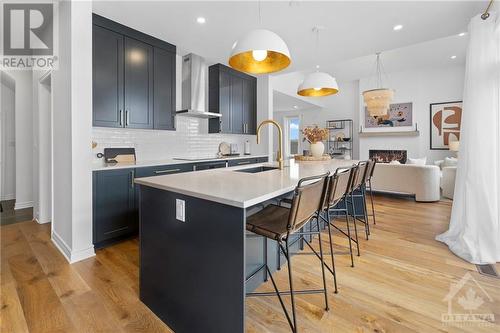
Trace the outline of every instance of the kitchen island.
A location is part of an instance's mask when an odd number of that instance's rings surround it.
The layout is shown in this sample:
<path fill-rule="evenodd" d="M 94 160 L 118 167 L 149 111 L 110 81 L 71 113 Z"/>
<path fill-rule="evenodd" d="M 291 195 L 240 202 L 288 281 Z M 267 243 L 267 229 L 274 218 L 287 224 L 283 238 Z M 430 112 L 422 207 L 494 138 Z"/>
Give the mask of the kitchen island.
<path fill-rule="evenodd" d="M 356 161 L 348 160 L 333 160 L 321 162 L 292 162 L 281 170 L 270 164 L 245 166 L 136 179 L 136 183 L 140 185 L 140 299 L 171 328 L 178 333 L 189 332 L 244 332 L 245 302 L 245 290 L 251 290 L 261 283 L 261 279 L 245 286 L 245 279 L 252 273 L 251 267 L 260 265 L 262 258 L 263 238 L 247 236 L 245 225 L 248 212 L 254 207 L 265 202 L 292 192 L 301 178 L 335 171 L 339 167 L 352 165 Z"/>

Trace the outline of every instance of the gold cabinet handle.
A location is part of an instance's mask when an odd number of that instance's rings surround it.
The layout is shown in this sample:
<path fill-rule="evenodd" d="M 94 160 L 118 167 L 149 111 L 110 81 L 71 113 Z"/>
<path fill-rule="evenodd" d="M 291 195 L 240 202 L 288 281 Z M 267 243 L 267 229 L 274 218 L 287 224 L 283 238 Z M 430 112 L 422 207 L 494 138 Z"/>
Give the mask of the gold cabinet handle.
<path fill-rule="evenodd" d="M 240 165 L 244 164 L 248 164 L 251 162 L 249 161 L 242 161 L 244 162 L 239 162 L 236 164 Z"/>

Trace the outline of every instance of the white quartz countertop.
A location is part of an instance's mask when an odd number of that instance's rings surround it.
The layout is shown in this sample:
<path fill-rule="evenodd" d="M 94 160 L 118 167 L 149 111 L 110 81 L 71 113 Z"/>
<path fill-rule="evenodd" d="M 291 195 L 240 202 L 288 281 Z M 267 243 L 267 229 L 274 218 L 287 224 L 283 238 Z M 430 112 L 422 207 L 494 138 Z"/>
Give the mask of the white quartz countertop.
<path fill-rule="evenodd" d="M 135 179 L 135 183 L 212 201 L 241 208 L 246 208 L 287 193 L 293 191 L 301 178 L 322 174 L 328 171 L 332 173 L 339 167 L 350 166 L 358 161 L 334 159 L 329 161 L 301 162 L 290 161 L 289 166 L 285 166 L 283 170 L 278 169 L 256 173 L 239 172 L 235 170 L 256 167 L 260 165 L 277 165 L 268 163 L 242 166 L 176 174 L 142 178 Z"/>
<path fill-rule="evenodd" d="M 131 168 L 145 167 L 165 165 L 185 164 L 190 163 L 198 163 L 216 161 L 235 160 L 240 159 L 255 158 L 266 157 L 269 155 L 242 155 L 238 156 L 229 156 L 218 158 L 212 158 L 192 160 L 176 159 L 174 158 L 158 160 L 153 160 L 137 161 L 134 163 L 104 163 L 104 159 L 92 163 L 92 168 L 93 171 L 118 169 Z"/>

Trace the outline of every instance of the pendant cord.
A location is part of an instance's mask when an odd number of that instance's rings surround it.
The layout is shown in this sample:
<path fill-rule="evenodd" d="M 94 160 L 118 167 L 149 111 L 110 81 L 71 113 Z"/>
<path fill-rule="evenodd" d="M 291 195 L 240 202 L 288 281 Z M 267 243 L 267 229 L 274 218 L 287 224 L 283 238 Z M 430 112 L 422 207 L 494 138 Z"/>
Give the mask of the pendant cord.
<path fill-rule="evenodd" d="M 258 3 L 258 10 L 259 22 L 259 26 L 262 26 L 261 8 L 261 1 L 259 0 Z"/>
<path fill-rule="evenodd" d="M 484 12 L 481 16 L 482 19 L 485 20 L 489 18 L 490 16 L 490 15 L 489 11 L 491 7 L 493 4 L 494 0 L 490 0 L 490 1 L 487 7 Z"/>
<path fill-rule="evenodd" d="M 319 44 L 319 35 L 320 31 L 317 27 L 316 30 L 316 41 L 315 54 L 316 62 L 315 66 L 318 72 L 319 69 L 318 66 Z"/>
<path fill-rule="evenodd" d="M 377 86 L 378 88 L 382 88 L 382 77 L 381 70 L 380 57 L 380 53 L 377 53 L 376 56 L 376 61 L 377 81 Z"/>

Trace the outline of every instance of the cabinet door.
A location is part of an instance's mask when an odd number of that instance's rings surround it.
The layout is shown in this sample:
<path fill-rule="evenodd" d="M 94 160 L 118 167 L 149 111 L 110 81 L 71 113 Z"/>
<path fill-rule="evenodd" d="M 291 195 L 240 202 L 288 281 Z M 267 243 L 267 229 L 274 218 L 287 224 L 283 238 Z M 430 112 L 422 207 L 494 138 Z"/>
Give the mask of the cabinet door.
<path fill-rule="evenodd" d="M 243 81 L 243 118 L 244 134 L 256 134 L 257 111 L 256 106 L 256 80 L 251 79 L 247 79 Z"/>
<path fill-rule="evenodd" d="M 158 48 L 154 48 L 154 128 L 158 129 L 175 130 L 175 86 L 176 82 L 175 53 Z"/>
<path fill-rule="evenodd" d="M 231 77 L 229 73 L 222 71 L 219 72 L 220 77 L 219 82 L 219 111 L 222 116 L 220 119 L 220 133 L 232 133 L 232 123 L 231 116 L 232 118 L 231 109 L 231 92 L 232 88 L 231 83 Z"/>
<path fill-rule="evenodd" d="M 124 122 L 123 87 L 123 45 L 124 41 L 123 36 L 107 29 L 94 25 L 93 28 L 93 126 L 114 127 L 123 127 Z"/>
<path fill-rule="evenodd" d="M 137 209 L 134 196 L 134 169 L 117 169 L 119 170 L 100 171 L 94 172 L 93 204 L 94 206 L 94 244 L 98 246 L 100 243 L 136 233 L 138 229 L 138 218 Z"/>
<path fill-rule="evenodd" d="M 244 132 L 243 115 L 243 86 L 244 80 L 236 76 L 231 76 L 231 113 L 232 129 L 232 133 L 237 134 L 241 134 Z"/>
<path fill-rule="evenodd" d="M 124 73 L 125 115 L 125 127 L 149 129 L 153 128 L 153 47 L 150 45 L 131 38 L 125 37 L 125 69 Z"/>

